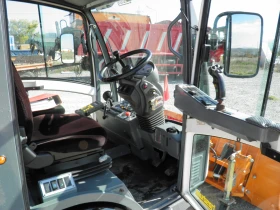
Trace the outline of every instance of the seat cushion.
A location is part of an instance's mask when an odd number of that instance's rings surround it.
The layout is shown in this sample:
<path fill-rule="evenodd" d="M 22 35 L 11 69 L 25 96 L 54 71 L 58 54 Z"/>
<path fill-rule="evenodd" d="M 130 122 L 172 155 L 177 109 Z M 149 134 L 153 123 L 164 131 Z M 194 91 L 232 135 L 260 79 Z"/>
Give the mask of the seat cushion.
<path fill-rule="evenodd" d="M 35 142 L 37 145 L 36 151 L 46 151 L 61 152 L 66 153 L 71 152 L 84 151 L 102 147 L 105 143 L 106 139 L 106 133 L 104 129 L 94 120 L 90 118 L 81 116 L 76 114 L 43 114 L 45 115 L 40 115 L 33 118 L 34 126 L 31 142 Z"/>

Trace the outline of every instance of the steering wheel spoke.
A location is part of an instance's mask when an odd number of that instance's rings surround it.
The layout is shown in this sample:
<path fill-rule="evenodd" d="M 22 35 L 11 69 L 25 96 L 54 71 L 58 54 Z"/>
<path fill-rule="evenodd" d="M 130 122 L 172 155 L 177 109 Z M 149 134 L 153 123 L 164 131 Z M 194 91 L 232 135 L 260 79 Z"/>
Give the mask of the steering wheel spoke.
<path fill-rule="evenodd" d="M 120 75 L 120 73 L 118 72 L 119 71 L 113 68 L 111 68 L 110 71 L 115 75 Z"/>
<path fill-rule="evenodd" d="M 113 52 L 115 58 L 113 59 L 106 65 L 104 67 L 100 72 L 99 75 L 99 79 L 103 82 L 114 82 L 119 80 L 133 75 L 147 64 L 151 58 L 152 54 L 149 50 L 145 49 L 137 49 L 139 50 L 134 50 L 124 54 L 120 55 L 118 51 Z M 121 60 L 130 56 L 135 55 L 137 54 L 143 54 L 146 56 L 140 56 L 142 57 L 137 63 L 133 68 L 129 65 L 125 65 L 125 63 Z M 118 62 L 122 65 L 122 71 L 121 75 L 116 69 L 113 69 L 114 65 Z M 113 76 L 105 77 L 106 73 L 107 72 L 111 72 L 115 75 Z"/>

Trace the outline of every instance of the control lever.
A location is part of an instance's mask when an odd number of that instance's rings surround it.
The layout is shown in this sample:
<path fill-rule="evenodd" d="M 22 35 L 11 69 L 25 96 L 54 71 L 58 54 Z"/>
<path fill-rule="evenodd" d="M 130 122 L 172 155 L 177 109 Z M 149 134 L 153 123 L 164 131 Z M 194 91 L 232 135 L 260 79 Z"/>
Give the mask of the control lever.
<path fill-rule="evenodd" d="M 103 119 L 106 119 L 107 118 L 107 114 L 106 114 L 109 109 L 110 111 L 110 107 L 114 106 L 113 105 L 113 102 L 112 95 L 111 91 L 105 91 L 103 94 L 103 99 L 106 101 L 104 107 Z"/>
<path fill-rule="evenodd" d="M 214 99 L 218 101 L 218 103 L 216 106 L 216 110 L 219 111 L 224 110 L 225 108 L 225 104 L 224 106 L 223 102 L 225 99 L 226 93 L 225 86 L 223 78 L 223 67 L 219 65 L 214 65 L 210 67 L 209 67 L 208 71 L 209 73 L 213 78 L 213 83 L 215 88 L 216 94 L 216 98 Z"/>
<path fill-rule="evenodd" d="M 75 111 L 75 113 L 80 115 L 83 116 L 88 116 L 93 113 L 103 108 L 104 106 L 102 102 L 96 101 L 92 103 Z"/>

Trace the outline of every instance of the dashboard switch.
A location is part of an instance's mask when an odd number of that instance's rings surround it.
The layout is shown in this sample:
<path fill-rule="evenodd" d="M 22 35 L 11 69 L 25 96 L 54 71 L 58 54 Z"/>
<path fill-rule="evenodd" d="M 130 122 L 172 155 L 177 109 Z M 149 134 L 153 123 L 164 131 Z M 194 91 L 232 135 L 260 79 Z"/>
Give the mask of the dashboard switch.
<path fill-rule="evenodd" d="M 63 179 L 62 178 L 57 180 L 58 182 L 59 188 L 61 189 L 65 188 L 65 185 Z"/>
<path fill-rule="evenodd" d="M 43 184 L 44 186 L 45 193 L 48 193 L 52 191 L 50 185 L 50 183 L 48 182 Z"/>
<path fill-rule="evenodd" d="M 53 181 L 51 181 L 51 185 L 53 190 L 54 191 L 58 189 L 57 181 L 55 180 Z"/>
<path fill-rule="evenodd" d="M 70 179 L 68 178 L 70 177 L 65 177 L 64 180 L 67 187 L 71 186 L 72 184 Z"/>

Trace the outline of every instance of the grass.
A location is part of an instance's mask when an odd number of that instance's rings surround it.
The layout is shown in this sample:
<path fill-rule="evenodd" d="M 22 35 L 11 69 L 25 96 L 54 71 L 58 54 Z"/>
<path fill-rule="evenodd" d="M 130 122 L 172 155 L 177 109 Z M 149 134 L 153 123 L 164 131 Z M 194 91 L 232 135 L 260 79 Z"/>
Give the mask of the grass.
<path fill-rule="evenodd" d="M 230 68 L 230 74 L 242 76 L 246 76 L 255 74 L 255 73 L 257 69 L 257 59 L 255 58 L 241 58 L 238 57 L 231 59 Z"/>

